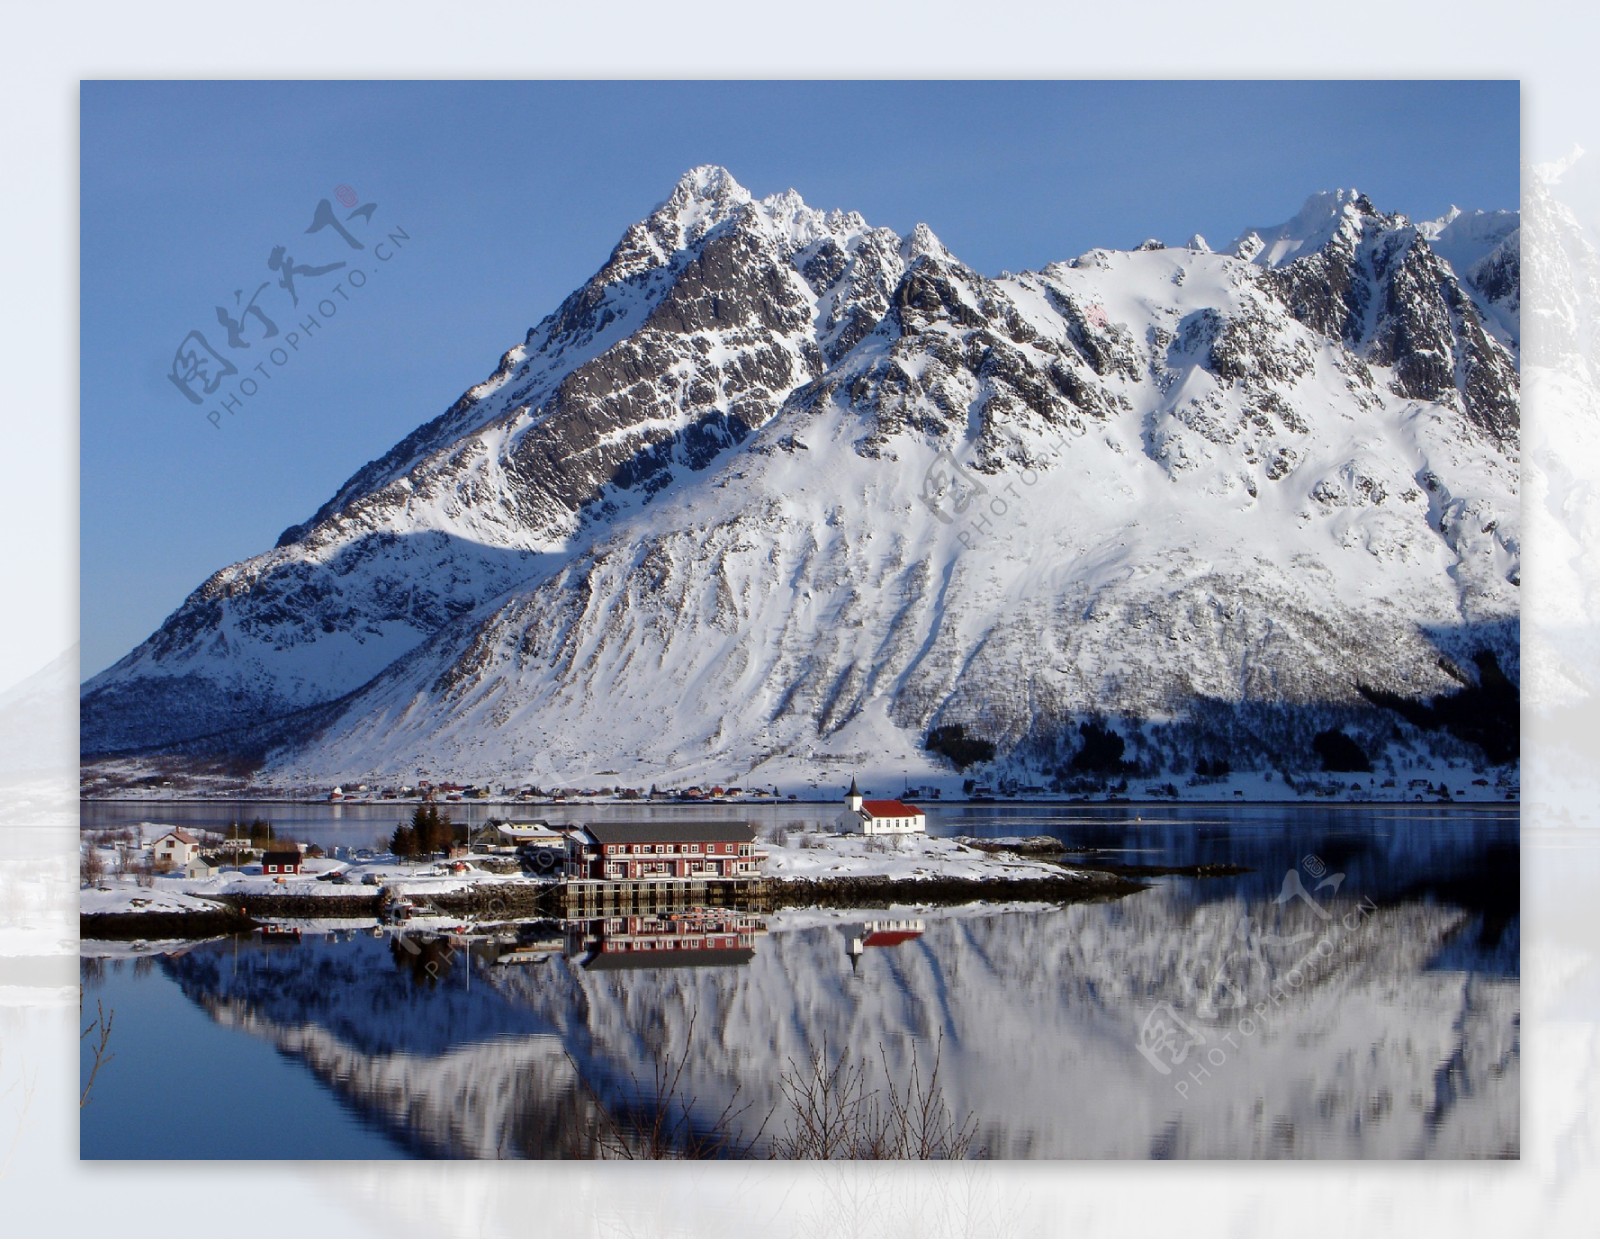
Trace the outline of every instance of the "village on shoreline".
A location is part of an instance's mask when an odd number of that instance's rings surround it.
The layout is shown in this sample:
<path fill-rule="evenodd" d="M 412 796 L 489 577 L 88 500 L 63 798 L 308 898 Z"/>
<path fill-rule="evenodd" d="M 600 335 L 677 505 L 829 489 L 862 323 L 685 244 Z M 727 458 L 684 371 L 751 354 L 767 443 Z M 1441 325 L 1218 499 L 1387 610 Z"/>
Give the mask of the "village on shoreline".
<path fill-rule="evenodd" d="M 1439 778 L 1240 776 L 1198 771 L 1183 787 L 1108 781 L 1095 793 L 1064 794 L 1016 782 L 909 785 L 896 799 L 868 800 L 853 777 L 834 830 L 814 808 L 839 802 L 813 781 L 802 796 L 773 786 L 703 785 L 647 789 L 602 784 L 562 787 L 469 785 L 450 780 L 341 785 L 315 789 L 224 788 L 227 781 L 145 776 L 129 781 L 85 774 L 84 801 L 165 804 L 227 804 L 237 820 L 223 833 L 151 820 L 85 834 L 80 927 L 84 940 L 186 938 L 333 918 L 377 926 L 437 921 L 461 929 L 481 923 L 709 906 L 764 910 L 812 905 L 949 905 L 971 902 L 1116 898 L 1143 887 L 1149 878 L 1185 872 L 1091 863 L 1054 836 L 929 837 L 923 804 L 940 807 L 1101 805 L 1125 808 L 1135 822 L 1164 805 L 1291 806 L 1314 802 L 1506 803 L 1521 796 L 1512 770 L 1484 773 L 1450 763 Z M 411 819 L 360 848 L 291 838 L 252 810 L 325 804 L 333 816 L 390 807 Z M 812 822 L 759 827 L 736 820 L 738 809 L 778 805 L 812 808 Z M 1228 872 L 1224 865 L 1195 868 L 1195 878 Z M 525 817 L 546 808 L 562 823 Z M 716 820 L 694 821 L 695 810 Z"/>
<path fill-rule="evenodd" d="M 80 916 L 83 939 L 171 939 L 294 925 L 299 920 L 351 919 L 370 925 L 472 924 L 709 906 L 759 910 L 810 905 L 953 904 L 984 900 L 1063 900 L 1117 897 L 1145 885 L 1112 869 L 1064 864 L 1065 844 L 1051 836 L 985 839 L 929 837 L 923 810 L 900 800 L 869 800 L 852 784 L 838 821 L 766 828 L 733 820 L 689 821 L 673 813 L 649 822 L 549 824 L 495 821 L 472 827 L 450 821 L 447 809 L 426 801 L 390 836 L 390 849 L 322 845 L 275 836 L 266 821 L 232 824 L 229 834 L 147 822 L 90 833 L 85 840 Z"/>
<path fill-rule="evenodd" d="M 1520 803 L 1520 781 L 1503 771 L 1493 779 L 1471 769 L 1409 779 L 1361 782 L 1308 777 L 1288 783 L 1255 777 L 1249 791 L 1214 780 L 1140 787 L 1122 780 L 1094 793 L 1059 793 L 1028 786 L 1008 790 L 979 785 L 971 792 L 944 793 L 940 788 L 909 787 L 900 794 L 943 806 L 979 805 L 1070 806 L 1093 805 L 1294 805 L 1310 803 L 1387 804 Z M 416 789 L 372 791 L 315 789 L 302 787 L 216 786 L 203 782 L 149 778 L 150 782 L 102 789 L 90 781 L 80 791 L 80 801 L 102 803 L 129 802 L 260 805 L 416 806 L 434 801 L 495 809 L 512 805 L 521 809 L 585 805 L 650 806 L 811 806 L 834 803 L 835 794 L 808 788 L 804 794 L 776 794 L 734 786 L 724 789 L 692 787 L 653 793 L 624 789 L 574 787 L 534 794 L 491 792 L 480 786 L 453 786 L 461 791 L 433 797 Z"/>

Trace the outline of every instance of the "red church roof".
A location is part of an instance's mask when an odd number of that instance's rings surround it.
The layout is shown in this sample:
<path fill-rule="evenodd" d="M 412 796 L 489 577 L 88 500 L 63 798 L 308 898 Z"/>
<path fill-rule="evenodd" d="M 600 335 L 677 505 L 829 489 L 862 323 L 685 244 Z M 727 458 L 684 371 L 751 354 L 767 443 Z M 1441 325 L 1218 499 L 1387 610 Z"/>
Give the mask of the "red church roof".
<path fill-rule="evenodd" d="M 863 800 L 863 809 L 870 816 L 874 818 L 905 817 L 921 815 L 923 811 L 914 806 L 895 800 Z"/>

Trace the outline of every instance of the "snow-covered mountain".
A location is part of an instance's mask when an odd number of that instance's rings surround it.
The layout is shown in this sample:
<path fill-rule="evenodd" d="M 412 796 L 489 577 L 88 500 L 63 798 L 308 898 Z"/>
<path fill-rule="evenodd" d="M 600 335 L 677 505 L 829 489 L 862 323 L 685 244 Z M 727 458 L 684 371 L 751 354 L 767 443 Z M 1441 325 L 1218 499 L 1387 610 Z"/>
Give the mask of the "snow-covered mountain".
<path fill-rule="evenodd" d="M 273 549 L 213 575 L 143 645 L 82 689 L 84 754 L 175 752 L 260 760 L 279 779 L 444 770 L 485 778 L 577 780 L 606 769 L 629 781 L 793 778 L 830 754 L 898 773 L 942 767 L 922 746 L 930 729 L 956 725 L 995 748 L 999 770 L 1066 771 L 1090 718 L 1117 729 L 1144 773 L 1190 770 L 1197 755 L 1227 755 L 1233 767 L 1315 767 L 1313 735 L 1337 724 L 1374 756 L 1439 749 L 1484 758 L 1473 744 L 1405 723 L 1393 707 L 1504 674 L 1519 678 L 1519 230 L 1515 214 L 1453 214 L 1420 226 L 1349 191 L 1315 195 L 1288 225 L 1250 230 L 1227 253 L 1148 242 L 1133 252 L 1097 250 L 1033 273 L 986 278 L 963 265 L 921 224 L 907 238 L 786 193 L 755 201 L 724 169 L 697 168 L 622 239 L 604 266 L 448 410 L 362 470 Z"/>
<path fill-rule="evenodd" d="M 1584 154 L 1576 149 L 1564 160 L 1530 169 L 1524 177 L 1524 202 L 1529 258 L 1525 364 L 1530 415 L 1525 462 L 1525 499 L 1531 549 L 1530 579 L 1537 584 L 1528 612 L 1536 620 L 1525 629 L 1527 705 L 1541 738 L 1535 779 L 1545 812 L 1581 818 L 1593 803 L 1593 764 L 1576 749 L 1600 727 L 1594 692 L 1600 683 L 1600 647 L 1595 640 L 1595 618 L 1600 612 L 1600 514 L 1593 463 L 1600 458 L 1600 367 L 1600 251 L 1596 244 L 1593 205 L 1561 179 Z"/>

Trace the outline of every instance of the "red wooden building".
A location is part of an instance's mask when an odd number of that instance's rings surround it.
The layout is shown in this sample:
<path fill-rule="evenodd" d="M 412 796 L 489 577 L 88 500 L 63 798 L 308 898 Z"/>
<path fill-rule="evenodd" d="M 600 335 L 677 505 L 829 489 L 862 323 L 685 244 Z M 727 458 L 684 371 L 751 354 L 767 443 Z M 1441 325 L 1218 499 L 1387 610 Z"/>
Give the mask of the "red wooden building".
<path fill-rule="evenodd" d="M 263 874 L 274 875 L 300 874 L 302 864 L 302 856 L 298 850 L 292 851 L 269 851 L 264 853 L 262 858 Z"/>
<path fill-rule="evenodd" d="M 591 823 L 573 829 L 567 836 L 566 877 L 576 880 L 625 882 L 741 879 L 757 877 L 765 854 L 757 851 L 753 826 L 732 822 L 661 822 L 657 823 Z"/>

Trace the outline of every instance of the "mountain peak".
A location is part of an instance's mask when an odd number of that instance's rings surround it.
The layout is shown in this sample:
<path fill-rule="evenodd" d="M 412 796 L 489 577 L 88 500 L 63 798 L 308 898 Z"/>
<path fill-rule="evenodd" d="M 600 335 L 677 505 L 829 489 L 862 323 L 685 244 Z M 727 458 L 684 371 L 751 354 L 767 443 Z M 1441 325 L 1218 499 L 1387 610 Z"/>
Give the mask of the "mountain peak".
<path fill-rule="evenodd" d="M 681 176 L 669 197 L 656 208 L 649 220 L 650 231 L 666 243 L 669 252 L 692 243 L 752 201 L 752 195 L 723 167 L 707 164 L 690 169 Z"/>
<path fill-rule="evenodd" d="M 1380 219 L 1379 213 L 1366 195 L 1355 188 L 1318 191 L 1308 197 L 1296 215 L 1287 222 L 1271 227 L 1259 227 L 1247 230 L 1232 247 L 1234 252 L 1268 267 L 1276 267 L 1322 249 L 1340 235 L 1352 240 L 1360 235 L 1367 221 Z M 1251 236 L 1259 240 L 1259 246 L 1248 243 Z"/>
<path fill-rule="evenodd" d="M 1314 192 L 1307 198 L 1292 223 L 1303 226 L 1325 219 L 1355 215 L 1375 216 L 1377 212 L 1367 195 L 1355 188 L 1341 188 Z"/>
<path fill-rule="evenodd" d="M 1444 215 L 1434 220 L 1421 222 L 1418 226 L 1419 231 L 1426 240 L 1432 241 L 1457 221 L 1463 217 L 1464 213 L 1459 206 L 1452 204 Z M 1473 212 L 1478 216 L 1483 212 Z"/>
<path fill-rule="evenodd" d="M 711 203 L 750 201 L 751 195 L 732 175 L 727 169 L 719 165 L 705 164 L 689 169 L 679 179 L 668 201 L 675 202 L 701 201 Z"/>
<path fill-rule="evenodd" d="M 1467 211 L 1453 204 L 1445 214 L 1434 220 L 1419 222 L 1417 228 L 1420 235 L 1437 249 L 1468 238 L 1478 239 L 1493 246 L 1520 227 L 1520 214 L 1516 211 L 1503 209 L 1491 211 L 1476 209 Z"/>
<path fill-rule="evenodd" d="M 948 262 L 954 258 L 926 223 L 918 222 L 903 242 L 901 248 L 903 257 L 908 264 L 925 255 Z"/>

